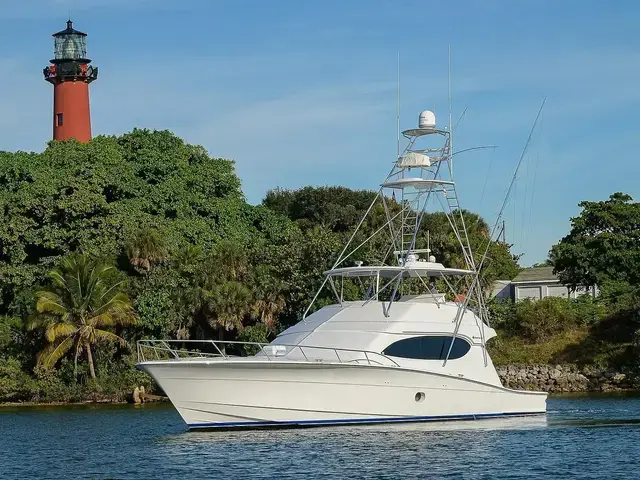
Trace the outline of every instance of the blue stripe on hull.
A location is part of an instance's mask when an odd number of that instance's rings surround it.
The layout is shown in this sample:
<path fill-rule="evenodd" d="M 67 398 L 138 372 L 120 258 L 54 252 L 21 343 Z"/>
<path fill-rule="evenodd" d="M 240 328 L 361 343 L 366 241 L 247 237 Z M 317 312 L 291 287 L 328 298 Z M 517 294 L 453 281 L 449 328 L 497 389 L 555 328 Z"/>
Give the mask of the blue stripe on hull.
<path fill-rule="evenodd" d="M 259 421 L 225 422 L 201 423 L 188 424 L 188 429 L 219 428 L 242 428 L 265 427 L 308 426 L 363 424 L 396 423 L 407 422 L 443 421 L 456 420 L 471 420 L 487 418 L 492 418 L 535 415 L 546 414 L 545 410 L 538 412 L 519 412 L 476 414 L 429 416 L 397 417 L 377 418 L 351 419 L 309 420 L 287 421 Z"/>

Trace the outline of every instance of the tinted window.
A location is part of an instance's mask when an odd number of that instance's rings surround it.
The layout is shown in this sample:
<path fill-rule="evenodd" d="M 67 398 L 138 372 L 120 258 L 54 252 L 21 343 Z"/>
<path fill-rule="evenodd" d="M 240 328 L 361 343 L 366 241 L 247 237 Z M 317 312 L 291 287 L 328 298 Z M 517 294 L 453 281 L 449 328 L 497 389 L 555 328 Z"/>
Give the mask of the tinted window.
<path fill-rule="evenodd" d="M 423 336 L 400 340 L 388 346 L 382 353 L 386 355 L 404 358 L 438 360 L 445 360 L 452 338 L 451 336 Z M 462 357 L 467 354 L 470 349 L 470 345 L 466 340 L 456 337 L 449 359 L 457 359 Z"/>

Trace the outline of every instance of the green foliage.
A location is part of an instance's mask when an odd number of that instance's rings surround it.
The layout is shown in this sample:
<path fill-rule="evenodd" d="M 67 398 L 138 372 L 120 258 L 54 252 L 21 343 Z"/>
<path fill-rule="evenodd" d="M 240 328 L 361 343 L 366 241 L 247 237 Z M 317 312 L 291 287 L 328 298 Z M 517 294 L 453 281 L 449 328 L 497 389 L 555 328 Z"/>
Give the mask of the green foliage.
<path fill-rule="evenodd" d="M 516 305 L 516 323 L 519 333 L 526 339 L 534 342 L 538 342 L 546 340 L 552 336 L 576 325 L 576 318 L 569 302 L 562 298 L 556 297 L 547 297 L 543 299 L 535 301 L 528 299 L 523 300 Z"/>
<path fill-rule="evenodd" d="M 509 299 L 495 299 L 495 298 L 486 303 L 489 311 L 489 316 L 492 327 L 498 330 L 513 334 L 517 331 L 518 323 L 517 325 L 516 307 L 516 303 Z"/>
<path fill-rule="evenodd" d="M 280 189 L 270 190 L 263 201 L 263 205 L 285 216 L 298 223 L 303 229 L 312 228 L 319 225 L 335 232 L 349 232 L 354 228 L 375 197 L 377 192 L 365 190 L 352 190 L 345 187 L 316 187 L 309 186 L 296 190 L 288 190 Z"/>
<path fill-rule="evenodd" d="M 587 329 L 570 329 L 554 335 L 542 342 L 531 342 L 518 335 L 511 336 L 503 334 L 489 341 L 487 348 L 495 365 L 525 364 L 555 364 L 569 361 L 565 358 L 561 359 L 561 355 L 569 349 L 583 341 L 588 334 Z"/>
<path fill-rule="evenodd" d="M 152 270 L 149 274 L 137 279 L 133 283 L 132 293 L 135 298 L 134 307 L 138 315 L 138 320 L 134 327 L 127 329 L 126 336 L 133 339 L 141 338 L 160 339 L 174 337 L 180 339 L 188 338 L 188 332 L 193 325 L 194 315 L 197 305 L 197 299 L 191 281 L 184 273 L 184 269 L 180 268 L 159 267 Z"/>
<path fill-rule="evenodd" d="M 489 227 L 485 220 L 477 214 L 463 210 L 454 212 L 459 226 L 464 222 L 476 265 L 479 265 L 485 252 L 487 252 L 482 268 L 482 285 L 484 289 L 490 289 L 496 279 L 511 280 L 519 273 L 518 257 L 511 254 L 509 244 L 489 240 Z M 420 248 L 426 248 L 428 243 L 438 261 L 449 267 L 458 268 L 466 268 L 466 262 L 458 240 L 445 214 L 441 212 L 425 214 L 422 221 L 422 234 L 415 244 Z M 429 236 L 427 241 L 427 231 Z"/>
<path fill-rule="evenodd" d="M 623 311 L 633 313 L 636 317 L 640 316 L 640 285 L 631 285 L 623 281 L 609 281 L 600 286 L 600 296 L 610 311 Z"/>
<path fill-rule="evenodd" d="M 0 297 L 4 308 L 12 308 L 22 289 L 43 281 L 49 269 L 69 252 L 86 251 L 95 255 L 114 258 L 121 254 L 125 245 L 153 227 L 167 249 L 173 252 L 190 244 L 210 248 L 222 237 L 247 239 L 247 213 L 253 209 L 245 203 L 231 161 L 211 158 L 201 147 L 186 145 L 183 141 L 166 131 L 135 130 L 119 137 L 97 137 L 85 145 L 74 141 L 54 142 L 41 154 L 0 153 Z M 135 248 L 146 248 L 144 242 Z"/>
<path fill-rule="evenodd" d="M 304 274 L 297 277 L 297 284 L 305 288 L 296 287 L 296 283 L 292 282 L 294 297 L 287 300 L 288 310 L 297 315 L 284 315 L 283 322 L 288 324 L 299 317 L 306 306 L 301 305 L 296 301 L 303 298 L 306 303 L 323 280 L 321 272 L 331 267 L 342 248 L 358 225 L 361 217 L 376 197 L 376 191 L 354 191 L 341 187 L 305 187 L 298 190 L 273 190 L 268 193 L 262 204 L 286 215 L 301 226 L 307 239 L 302 240 L 305 250 L 314 248 L 315 252 L 304 252 L 295 268 L 304 270 Z M 507 244 L 489 241 L 489 226 L 479 215 L 463 210 L 455 213 L 458 222 L 463 221 L 468 231 L 469 241 L 478 264 L 487 246 L 488 253 L 483 266 L 482 281 L 483 288 L 490 289 L 495 279 L 512 279 L 519 273 L 518 258 L 512 255 Z M 416 240 L 415 248 L 430 248 L 438 261 L 450 267 L 465 268 L 466 262 L 459 242 L 446 215 L 442 213 L 425 213 L 421 218 L 420 236 Z M 359 248 L 352 260 L 361 260 L 366 264 L 395 261 L 389 255 L 390 240 L 387 228 L 383 228 L 387 220 L 382 199 L 378 198 L 353 241 L 354 248 L 368 238 L 369 242 Z M 393 214 L 399 212 L 401 207 L 394 199 L 385 198 L 384 202 Z M 315 308 L 326 304 L 332 296 L 327 292 L 319 297 Z M 292 278 L 299 272 L 290 272 L 284 278 Z M 441 290 L 447 291 L 446 284 Z M 379 229 L 378 235 L 371 237 Z"/>
<path fill-rule="evenodd" d="M 11 358 L 6 359 L 0 358 L 0 402 L 13 402 L 22 400 L 29 396 L 34 389 L 34 381 L 31 376 L 24 371 L 21 364 L 17 359 Z"/>
<path fill-rule="evenodd" d="M 6 316 L 0 316 L 0 356 L 8 351 L 9 347 L 16 342 L 22 323 L 20 319 L 16 317 Z"/>
<path fill-rule="evenodd" d="M 602 321 L 591 326 L 581 340 L 570 345 L 555 355 L 554 360 L 558 363 L 570 363 L 595 365 L 601 368 L 625 368 L 637 364 L 639 351 L 634 344 L 634 335 L 637 329 L 624 314 L 615 313 Z"/>
<path fill-rule="evenodd" d="M 38 355 L 38 363 L 45 367 L 52 367 L 69 351 L 73 348 L 75 369 L 80 354 L 86 351 L 92 378 L 95 378 L 92 350 L 94 345 L 103 342 L 115 342 L 126 346 L 126 341 L 108 330 L 115 327 L 134 324 L 136 316 L 128 297 L 120 291 L 123 281 L 112 282 L 114 268 L 100 263 L 86 254 L 75 254 L 64 259 L 60 267 L 53 270 L 50 275 L 52 281 L 49 289 L 37 291 L 36 304 L 37 315 L 29 322 L 29 329 L 42 329 L 47 343 L 46 348 Z"/>
<path fill-rule="evenodd" d="M 153 266 L 164 261 L 168 258 L 168 252 L 165 240 L 157 230 L 147 227 L 134 233 L 132 237 L 126 245 L 126 252 L 132 266 L 139 272 L 146 273 L 150 271 Z"/>
<path fill-rule="evenodd" d="M 595 298 L 586 295 L 573 299 L 550 297 L 538 301 L 524 300 L 516 303 L 492 301 L 489 305 L 493 325 L 499 333 L 498 337 L 490 341 L 489 349 L 495 364 L 524 363 L 571 363 L 585 365 L 595 365 L 602 368 L 622 368 L 634 365 L 637 361 L 640 350 L 634 343 L 640 324 L 633 312 L 617 310 L 609 305 L 604 298 Z"/>
<path fill-rule="evenodd" d="M 550 261 L 562 282 L 572 287 L 597 285 L 600 290 L 600 303 L 607 312 L 606 320 L 594 324 L 583 341 L 564 352 L 564 357 L 583 363 L 594 362 L 601 364 L 612 364 L 639 363 L 640 353 L 632 343 L 640 330 L 640 203 L 632 201 L 632 196 L 618 192 L 611 195 L 608 200 L 595 202 L 585 201 L 578 204 L 582 209 L 579 216 L 571 219 L 571 230 L 550 252 Z"/>
<path fill-rule="evenodd" d="M 259 323 L 257 324 L 248 326 L 241 331 L 238 335 L 238 341 L 247 342 L 264 343 L 268 343 L 271 332 L 268 326 L 263 323 Z M 243 350 L 246 355 L 254 355 L 260 351 L 260 347 L 257 345 L 244 345 Z"/>
<path fill-rule="evenodd" d="M 579 216 L 571 219 L 571 231 L 558 244 L 553 246 L 550 253 L 550 258 L 562 282 L 573 287 L 582 285 L 589 286 L 597 285 L 602 286 L 610 282 L 621 282 L 628 285 L 640 286 L 640 203 L 632 201 L 631 196 L 621 193 L 615 193 L 606 201 L 593 202 L 585 201 L 579 204 L 582 210 Z"/>
<path fill-rule="evenodd" d="M 525 299 L 515 303 L 510 300 L 494 300 L 488 303 L 491 321 L 494 327 L 509 336 L 517 336 L 531 343 L 538 343 L 543 342 L 560 333 L 574 329 L 586 327 L 596 324 L 605 318 L 609 313 L 604 303 L 585 294 L 575 299 L 556 297 L 549 297 L 539 300 Z"/>

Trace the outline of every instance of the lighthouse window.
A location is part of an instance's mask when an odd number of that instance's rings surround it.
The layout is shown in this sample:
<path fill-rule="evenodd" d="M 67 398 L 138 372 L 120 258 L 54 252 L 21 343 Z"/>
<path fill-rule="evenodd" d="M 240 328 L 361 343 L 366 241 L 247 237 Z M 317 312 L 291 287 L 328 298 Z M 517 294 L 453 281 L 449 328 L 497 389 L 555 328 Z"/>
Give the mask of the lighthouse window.
<path fill-rule="evenodd" d="M 428 360 L 442 360 L 446 359 L 449 348 L 453 339 L 451 336 L 423 336 L 403 339 L 393 343 L 387 347 L 382 353 L 385 355 L 406 358 Z M 471 346 L 467 341 L 461 338 L 456 338 L 450 353 L 449 359 L 457 359 L 462 357 L 468 353 Z"/>
<path fill-rule="evenodd" d="M 72 60 L 84 58 L 86 57 L 86 39 L 83 35 L 66 33 L 55 37 L 55 59 L 62 60 Z"/>
<path fill-rule="evenodd" d="M 61 113 L 57 113 L 56 116 L 56 125 L 58 126 L 62 126 L 63 124 L 63 114 Z"/>

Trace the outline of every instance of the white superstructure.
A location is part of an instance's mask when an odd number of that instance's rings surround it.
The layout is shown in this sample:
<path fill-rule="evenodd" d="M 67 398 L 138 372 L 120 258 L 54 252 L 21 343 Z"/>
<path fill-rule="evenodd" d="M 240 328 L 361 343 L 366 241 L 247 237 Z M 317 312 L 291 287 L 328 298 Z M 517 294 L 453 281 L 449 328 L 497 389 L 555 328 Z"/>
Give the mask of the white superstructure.
<path fill-rule="evenodd" d="M 355 232 L 331 269 L 325 272 L 325 279 L 300 322 L 284 331 L 268 345 L 244 343 L 258 352 L 250 356 L 229 356 L 222 346 L 241 342 L 140 341 L 138 367 L 150 374 L 165 392 L 190 428 L 221 428 L 467 419 L 513 415 L 541 414 L 546 411 L 546 393 L 510 390 L 502 386 L 485 346 L 496 333 L 489 325 L 479 275 L 484 259 L 471 250 L 452 175 L 449 131 L 437 129 L 433 112 L 421 112 L 418 128 L 403 132 L 409 144 L 398 158 L 358 228 L 377 204 L 383 205 L 387 221 L 363 243 L 378 235 L 387 234 L 390 240 L 386 257 L 368 266 L 356 258 L 362 244 L 355 244 Z M 459 244 L 465 265 L 452 268 L 437 262 L 424 235 L 423 214 L 431 205 L 441 206 Z M 320 293 L 330 291 L 337 302 L 310 313 Z M 207 355 L 183 349 L 191 343 L 204 343 L 213 352 Z M 416 141 L 440 139 L 440 145 L 417 148 Z M 358 300 L 351 298 L 356 290 L 363 296 Z"/>

